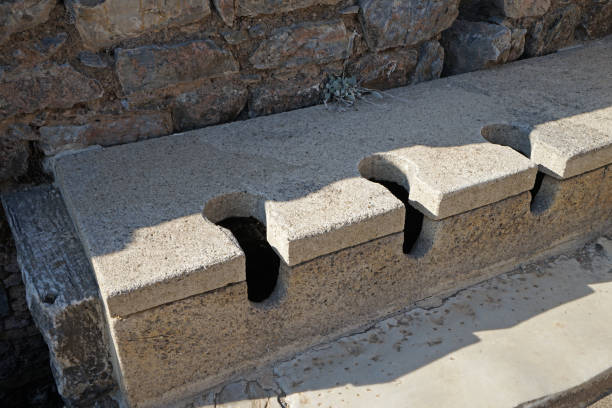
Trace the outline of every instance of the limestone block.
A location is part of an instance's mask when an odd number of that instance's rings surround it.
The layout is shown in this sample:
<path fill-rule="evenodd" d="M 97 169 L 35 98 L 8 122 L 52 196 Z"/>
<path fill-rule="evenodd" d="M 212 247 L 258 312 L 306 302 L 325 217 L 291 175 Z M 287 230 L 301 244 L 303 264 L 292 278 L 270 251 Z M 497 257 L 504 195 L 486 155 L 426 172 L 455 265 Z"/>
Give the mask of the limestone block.
<path fill-rule="evenodd" d="M 293 11 L 317 5 L 337 5 L 342 0 L 288 0 L 280 2 L 275 0 L 236 0 L 236 12 L 238 16 L 256 16 L 262 14 L 267 14 L 284 13 Z"/>
<path fill-rule="evenodd" d="M 60 109 L 67 109 L 80 102 L 85 102 L 99 98 L 103 95 L 103 90 L 98 82 L 83 75 L 67 64 L 62 65 L 52 64 L 48 65 L 40 65 L 33 68 L 6 73 L 0 77 L 0 120 L 21 113 L 32 113 L 45 108 Z"/>
<path fill-rule="evenodd" d="M 310 63 L 323 64 L 347 58 L 352 53 L 352 38 L 341 20 L 335 20 L 311 23 L 302 23 L 288 27 L 278 29 L 272 32 L 270 38 L 262 42 L 249 60 L 256 69 L 284 68 L 294 68 Z"/>
<path fill-rule="evenodd" d="M 34 27 L 47 21 L 50 12 L 55 6 L 58 0 L 17 0 L 13 1 L 8 1 L 0 3 L 0 44 L 6 41 L 12 33 L 24 31 Z"/>
<path fill-rule="evenodd" d="M 135 141 L 169 134 L 172 130 L 170 114 L 163 112 L 155 112 L 132 115 L 100 117 L 84 125 L 60 125 L 44 126 L 40 128 L 40 147 L 46 155 L 50 156 L 66 150 L 79 149 L 92 145 L 98 145 L 107 146 Z"/>
<path fill-rule="evenodd" d="M 167 27 L 178 26 L 197 22 L 211 13 L 209 0 L 144 0 L 66 0 L 66 6 L 75 19 L 76 26 L 85 46 L 94 50 L 113 45 L 125 39 L 133 38 L 152 31 L 158 31 Z"/>
<path fill-rule="evenodd" d="M 369 46 L 373 50 L 381 50 L 394 47 L 415 45 L 425 40 L 430 39 L 450 26 L 458 15 L 459 0 L 412 0 L 399 2 L 392 0 L 360 0 L 361 11 L 360 17 L 364 30 L 365 37 Z"/>
<path fill-rule="evenodd" d="M 238 72 L 239 66 L 230 51 L 220 48 L 210 40 L 196 40 L 191 42 L 160 46 L 147 46 L 131 49 L 117 49 L 115 69 L 124 92 L 128 94 L 140 91 L 150 91 L 178 84 L 206 78 L 214 78 Z"/>
<path fill-rule="evenodd" d="M 229 121 L 235 119 L 244 107 L 247 101 L 247 89 L 243 84 L 229 82 L 216 83 L 205 85 L 194 90 L 178 95 L 173 106 L 173 117 L 175 130 L 180 131 L 193 129 L 215 124 Z"/>
<path fill-rule="evenodd" d="M 245 283 L 231 285 L 119 319 L 112 319 L 111 323 L 123 368 L 124 382 L 129 400 L 144 406 L 161 404 L 217 384 L 236 372 L 281 359 L 296 350 L 303 349 L 373 320 L 428 296 L 453 293 L 459 289 L 512 269 L 519 263 L 545 254 L 552 247 L 572 239 L 590 239 L 610 227 L 610 213 L 612 206 L 612 176 L 607 167 L 567 180 L 546 179 L 546 195 L 550 200 L 547 210 L 537 215 L 530 211 L 530 193 L 526 192 L 514 197 L 438 221 L 426 218 L 414 253 L 406 255 L 402 250 L 403 233 L 393 234 L 293 266 L 281 265 L 277 287 L 270 298 L 261 305 L 247 301 Z"/>
<path fill-rule="evenodd" d="M 95 277 L 74 230 L 59 193 L 49 186 L 41 186 L 28 191 L 2 196 L 3 203 L 16 244 L 19 264 L 25 286 L 28 305 L 33 318 L 49 349 L 52 370 L 59 393 L 68 407 L 78 407 L 87 406 L 106 394 L 117 389 L 113 377 L 109 353 L 105 340 L 105 322 Z"/>
<path fill-rule="evenodd" d="M 453 75 L 487 68 L 505 63 L 508 59 L 512 48 L 512 31 L 502 25 L 460 20 L 456 20 L 452 27 L 443 32 L 442 41 L 445 51 L 445 70 L 449 75 Z"/>

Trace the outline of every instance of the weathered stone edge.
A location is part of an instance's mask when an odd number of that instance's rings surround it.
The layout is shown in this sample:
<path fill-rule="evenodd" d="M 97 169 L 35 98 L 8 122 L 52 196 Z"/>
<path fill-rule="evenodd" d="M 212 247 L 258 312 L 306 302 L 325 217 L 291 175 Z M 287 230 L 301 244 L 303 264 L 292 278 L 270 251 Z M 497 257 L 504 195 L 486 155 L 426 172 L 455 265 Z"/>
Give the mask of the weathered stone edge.
<path fill-rule="evenodd" d="M 59 393 L 68 407 L 79 407 L 91 405 L 117 391 L 117 385 L 112 373 L 112 367 L 105 337 L 105 322 L 102 305 L 93 272 L 77 237 L 59 192 L 49 185 L 43 185 L 27 191 L 3 195 L 2 201 L 17 249 L 18 260 L 26 291 L 27 302 L 34 321 L 49 348 L 51 367 Z M 72 274 L 69 268 L 83 268 Z M 48 242 L 50 246 L 46 247 L 40 242 Z M 58 286 L 67 289 L 60 292 Z"/>

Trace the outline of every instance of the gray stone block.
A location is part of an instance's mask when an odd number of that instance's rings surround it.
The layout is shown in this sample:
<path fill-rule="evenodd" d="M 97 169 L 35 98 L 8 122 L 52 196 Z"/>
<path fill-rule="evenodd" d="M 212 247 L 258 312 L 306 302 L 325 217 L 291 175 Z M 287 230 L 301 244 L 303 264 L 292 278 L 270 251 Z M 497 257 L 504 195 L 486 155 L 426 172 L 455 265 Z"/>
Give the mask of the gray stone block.
<path fill-rule="evenodd" d="M 15 241 L 29 308 L 36 324 L 42 333 L 49 350 L 52 369 L 59 393 L 68 407 L 85 407 L 107 394 L 116 390 L 116 383 L 113 377 L 110 356 L 105 340 L 105 323 L 95 277 L 74 230 L 59 193 L 49 186 L 41 186 L 28 191 L 3 195 L 2 200 Z"/>

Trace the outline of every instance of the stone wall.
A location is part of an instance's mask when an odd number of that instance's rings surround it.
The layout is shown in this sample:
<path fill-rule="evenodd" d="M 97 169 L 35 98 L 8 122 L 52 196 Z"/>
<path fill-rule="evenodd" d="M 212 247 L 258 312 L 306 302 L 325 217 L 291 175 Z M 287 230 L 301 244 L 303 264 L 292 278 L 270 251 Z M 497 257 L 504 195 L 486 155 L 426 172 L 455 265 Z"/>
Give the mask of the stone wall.
<path fill-rule="evenodd" d="M 14 0 L 0 2 L 0 193 L 9 184 L 34 181 L 44 158 L 70 149 L 124 143 L 239 119 L 270 114 L 320 103 L 323 84 L 329 74 L 356 76 L 365 86 L 381 89 L 412 84 L 450 74 L 482 69 L 520 58 L 549 53 L 583 39 L 597 38 L 612 33 L 612 0 L 185 0 Z M 4 217 L 0 214 L 0 399 L 32 405 L 42 398 L 49 407 L 51 381 L 46 348 L 29 317 L 14 251 Z M 28 392 L 16 396 L 19 390 L 28 388 Z"/>
<path fill-rule="evenodd" d="M 570 44 L 576 39 L 600 37 L 612 31 L 612 0 L 355 0 L 201 0 L 175 1 L 145 0 L 16 0 L 0 4 L 0 159 L 0 180 L 24 175 L 34 152 L 50 156 L 69 149 L 129 142 L 233 120 L 284 111 L 318 103 L 321 99 L 321 85 L 329 74 L 354 75 L 367 86 L 385 89 L 439 77 L 446 52 L 446 73 L 451 74 L 489 67 L 525 56 L 543 55 Z"/>

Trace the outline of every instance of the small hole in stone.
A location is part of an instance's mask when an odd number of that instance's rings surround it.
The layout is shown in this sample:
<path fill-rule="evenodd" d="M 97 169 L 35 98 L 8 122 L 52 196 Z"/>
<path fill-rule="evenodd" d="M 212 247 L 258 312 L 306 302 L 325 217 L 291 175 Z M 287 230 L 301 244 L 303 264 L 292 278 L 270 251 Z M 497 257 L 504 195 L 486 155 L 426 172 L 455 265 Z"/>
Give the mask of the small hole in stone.
<path fill-rule="evenodd" d="M 219 222 L 218 225 L 231 231 L 245 254 L 246 260 L 246 277 L 247 283 L 248 299 L 253 302 L 261 302 L 267 299 L 273 292 L 277 282 L 280 263 L 280 259 L 268 242 L 266 238 L 266 229 L 264 225 L 256 219 L 252 217 L 230 217 Z"/>
<path fill-rule="evenodd" d="M 554 180 L 549 176 L 542 172 L 538 172 L 535 181 L 534 186 L 530 191 L 531 196 L 530 209 L 533 214 L 539 214 L 543 213 L 549 209 L 554 201 L 556 194 L 556 190 Z"/>
<path fill-rule="evenodd" d="M 409 255 L 418 239 L 422 229 L 424 216 L 421 212 L 411 206 L 408 199 L 410 193 L 404 187 L 396 183 L 388 181 L 376 179 L 371 179 L 369 180 L 382 185 L 386 188 L 398 199 L 404 204 L 406 212 L 405 217 L 403 252 Z"/>
<path fill-rule="evenodd" d="M 44 295 L 43 299 L 42 299 L 44 303 L 48 304 L 52 304 L 55 302 L 57 298 L 57 294 L 53 293 L 48 293 Z"/>

